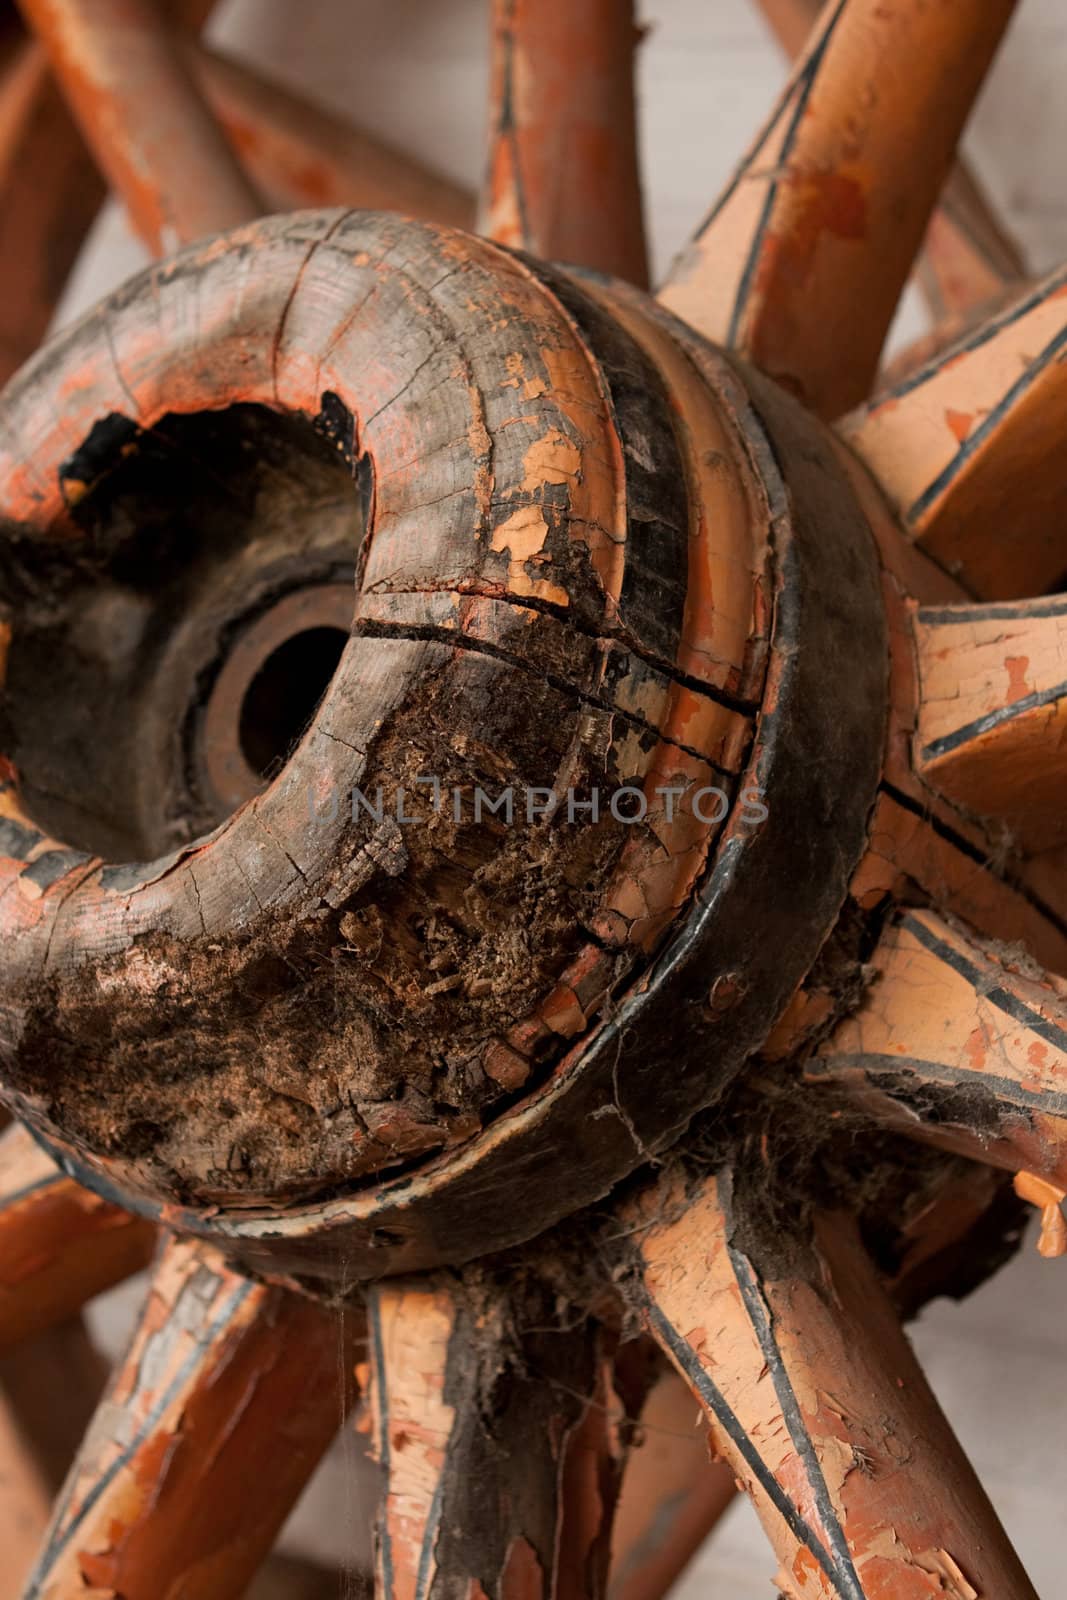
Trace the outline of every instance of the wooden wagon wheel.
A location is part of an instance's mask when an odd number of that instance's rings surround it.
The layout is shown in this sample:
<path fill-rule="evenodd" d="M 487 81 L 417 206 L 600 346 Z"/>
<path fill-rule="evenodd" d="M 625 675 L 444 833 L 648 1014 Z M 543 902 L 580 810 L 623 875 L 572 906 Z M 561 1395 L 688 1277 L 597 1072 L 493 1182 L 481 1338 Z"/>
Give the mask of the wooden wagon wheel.
<path fill-rule="evenodd" d="M 1008 0 L 832 0 L 754 148 L 655 298 L 645 293 L 632 86 L 633 17 L 621 0 L 494 6 L 493 132 L 482 236 L 393 214 L 333 209 L 269 218 L 208 109 L 189 53 L 139 0 L 24 0 L 23 10 L 98 161 L 157 250 L 212 232 L 131 282 L 27 364 L 4 392 L 0 441 L 3 700 L 0 850 L 0 1070 L 15 1124 L 0 1153 L 0 1343 L 29 1340 L 157 1252 L 141 1322 L 75 1461 L 25 1595 L 36 1600 L 237 1600 L 346 1409 L 367 1399 L 385 1482 L 376 1539 L 380 1591 L 408 1599 L 662 1593 L 737 1481 L 757 1503 L 790 1600 L 1018 1600 L 1035 1594 L 917 1367 L 900 1320 L 934 1289 L 967 1287 L 1010 1249 L 1018 1197 L 1042 1208 L 1044 1251 L 1066 1250 L 1067 893 L 1062 806 L 1067 531 L 1053 407 L 1065 380 L 1063 273 L 1026 287 L 946 351 L 871 394 L 887 326 L 949 172 L 961 127 L 1012 10 Z M 707 1414 L 710 1467 L 669 1422 L 693 1399 Z M 289 103 L 290 152 L 317 125 Z M 955 231 L 977 262 L 990 230 Z"/>

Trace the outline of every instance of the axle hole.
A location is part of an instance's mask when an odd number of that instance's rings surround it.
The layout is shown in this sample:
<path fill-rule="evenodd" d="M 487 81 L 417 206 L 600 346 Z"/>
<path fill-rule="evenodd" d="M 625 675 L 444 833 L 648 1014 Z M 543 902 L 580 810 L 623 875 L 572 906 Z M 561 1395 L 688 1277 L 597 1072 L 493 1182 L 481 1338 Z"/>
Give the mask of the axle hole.
<path fill-rule="evenodd" d="M 240 748 L 249 766 L 262 778 L 270 777 L 280 768 L 307 728 L 337 668 L 348 637 L 344 631 L 330 627 L 314 627 L 295 635 L 270 653 L 248 687 L 241 709 L 239 727 Z"/>

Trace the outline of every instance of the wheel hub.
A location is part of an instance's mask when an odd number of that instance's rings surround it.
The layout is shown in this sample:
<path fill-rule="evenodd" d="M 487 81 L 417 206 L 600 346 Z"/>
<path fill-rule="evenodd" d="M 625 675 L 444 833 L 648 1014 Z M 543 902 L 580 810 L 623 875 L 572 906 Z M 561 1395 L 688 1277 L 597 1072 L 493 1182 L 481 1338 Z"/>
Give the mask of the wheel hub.
<path fill-rule="evenodd" d="M 533 266 L 480 241 L 391 219 L 325 215 L 264 223 L 146 277 L 28 368 L 9 401 L 29 437 L 68 371 L 87 368 L 77 494 L 68 446 L 53 427 L 29 462 L 8 465 L 11 542 L 9 700 L 41 682 L 41 638 L 72 637 L 78 600 L 115 599 L 174 505 L 139 459 L 140 441 L 196 427 L 214 428 L 211 507 L 195 502 L 217 535 L 162 580 L 152 566 L 136 596 L 169 626 L 149 692 L 114 697 L 131 748 L 155 776 L 115 841 L 168 839 L 169 853 L 135 866 L 104 843 L 105 863 L 42 835 L 53 790 L 75 794 L 88 769 L 116 815 L 115 764 L 89 757 L 92 730 L 70 741 L 62 784 L 37 781 L 28 718 L 14 719 L 5 836 L 3 1071 L 21 1114 L 93 1183 L 214 1236 L 257 1267 L 333 1276 L 339 1244 L 359 1274 L 465 1258 L 528 1237 L 603 1193 L 715 1101 L 766 1034 L 832 928 L 860 851 L 881 760 L 885 693 L 884 628 L 870 531 L 821 431 L 767 383 L 741 373 L 635 293 Z M 207 317 L 195 349 L 187 344 L 179 305 L 191 273 Z M 186 805 L 160 805 L 180 726 Z M 353 604 L 343 565 L 357 573 L 354 621 L 324 699 L 313 709 Z M 258 289 L 234 308 L 229 287 L 254 256 Z"/>

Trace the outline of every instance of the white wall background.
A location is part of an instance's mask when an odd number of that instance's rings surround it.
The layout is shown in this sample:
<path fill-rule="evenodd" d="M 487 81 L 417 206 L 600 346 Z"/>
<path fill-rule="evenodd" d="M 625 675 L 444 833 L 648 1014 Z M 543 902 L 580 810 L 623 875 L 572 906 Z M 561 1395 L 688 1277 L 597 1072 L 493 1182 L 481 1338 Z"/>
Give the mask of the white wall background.
<path fill-rule="evenodd" d="M 1044 1263 L 1032 1248 L 962 1307 L 941 1303 L 926 1311 L 913 1336 L 936 1389 L 1028 1565 L 1042 1600 L 1064 1600 L 1067 1564 L 1062 1552 L 1067 1472 L 1067 1263 Z M 213 28 L 219 42 L 452 175 L 474 185 L 481 168 L 487 55 L 483 0 L 231 0 Z M 641 0 L 648 31 L 641 53 L 640 86 L 648 217 L 656 265 L 661 271 L 729 174 L 783 78 L 783 63 L 750 0 Z M 1059 0 L 1022 0 L 1018 18 L 975 113 L 965 147 L 1037 269 L 1067 256 L 1067 188 L 1061 155 L 1067 143 L 1067 7 Z M 350 1440 L 339 1444 L 290 1524 L 290 1543 L 341 1563 L 365 1552 L 373 1485 Z M 773 1565 L 751 1512 L 738 1504 L 678 1588 L 679 1600 L 770 1600 Z M 139 265 L 143 258 L 115 209 L 99 225 L 62 311 L 68 317 Z M 130 1287 L 95 1310 L 95 1325 L 111 1348 L 119 1344 L 136 1296 Z M 909 295 L 897 336 L 922 328 L 922 307 Z"/>

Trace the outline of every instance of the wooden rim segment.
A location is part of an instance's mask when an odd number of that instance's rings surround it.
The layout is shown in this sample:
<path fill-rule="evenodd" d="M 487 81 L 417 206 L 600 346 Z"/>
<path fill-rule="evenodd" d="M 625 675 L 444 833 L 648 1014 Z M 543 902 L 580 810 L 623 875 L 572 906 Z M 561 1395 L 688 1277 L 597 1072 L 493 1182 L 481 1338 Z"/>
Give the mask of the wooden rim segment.
<path fill-rule="evenodd" d="M 262 208 L 218 126 L 206 108 L 188 66 L 161 15 L 145 0 L 95 0 L 91 8 L 75 0 L 21 0 L 23 12 L 43 43 L 72 110 L 101 167 L 124 200 L 139 234 L 154 255 L 169 253 L 183 243 L 237 226 L 256 217 Z"/>
<path fill-rule="evenodd" d="M 648 1327 L 706 1409 L 715 1443 L 751 1494 L 781 1563 L 777 1581 L 790 1600 L 921 1600 L 936 1591 L 1036 1600 L 1036 1596 L 922 1375 L 849 1217 L 827 1214 L 817 1220 L 813 1245 L 761 1232 L 759 1212 L 740 1202 L 728 1173 L 690 1195 L 652 1191 L 639 1246 Z M 921 1459 L 912 1454 L 917 1438 L 924 1442 Z"/>
<path fill-rule="evenodd" d="M 199 1600 L 237 1600 L 267 1553 L 283 1520 L 344 1417 L 354 1354 L 339 1319 L 315 1304 L 281 1290 L 257 1285 L 225 1268 L 215 1253 L 200 1244 L 169 1241 L 159 1255 L 139 1326 L 93 1422 L 59 1501 L 25 1600 L 62 1600 L 84 1589 L 129 1600 L 159 1600 L 160 1595 L 195 1593 Z"/>
<path fill-rule="evenodd" d="M 825 9 L 819 28 L 770 119 L 732 181 L 670 273 L 660 295 L 669 308 L 713 340 L 739 350 L 823 417 L 832 418 L 869 395 L 886 332 L 949 167 L 960 132 L 1013 8 L 1010 0 L 971 0 L 949 7 L 930 7 L 918 0 L 887 7 L 874 0 L 839 0 Z"/>
<path fill-rule="evenodd" d="M 644 287 L 648 277 L 638 160 L 633 56 L 639 37 L 631 0 L 491 0 L 492 50 L 489 157 L 479 231 L 505 245 L 520 247 L 546 260 L 593 268 Z"/>
<path fill-rule="evenodd" d="M 150 1258 L 156 1231 L 142 1219 L 103 1200 L 61 1172 L 25 1128 L 15 1124 L 0 1134 L 0 1350 L 5 1350 L 73 1316 L 92 1298 L 141 1269 Z"/>

